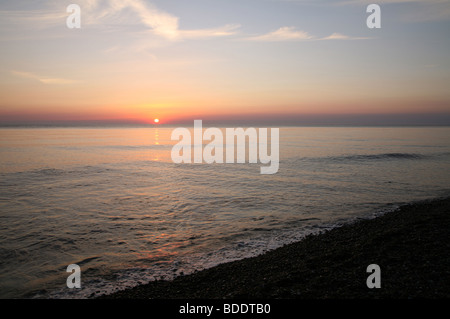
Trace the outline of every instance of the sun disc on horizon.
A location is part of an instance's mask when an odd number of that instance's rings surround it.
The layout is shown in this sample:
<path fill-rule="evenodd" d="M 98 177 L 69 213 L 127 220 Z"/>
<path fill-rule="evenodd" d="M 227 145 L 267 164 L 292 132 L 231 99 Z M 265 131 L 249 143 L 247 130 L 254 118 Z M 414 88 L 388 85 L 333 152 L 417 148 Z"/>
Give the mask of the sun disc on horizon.
<path fill-rule="evenodd" d="M 154 123 L 156 124 L 160 122 L 160 120 L 156 118 L 155 120 L 154 118 Z"/>

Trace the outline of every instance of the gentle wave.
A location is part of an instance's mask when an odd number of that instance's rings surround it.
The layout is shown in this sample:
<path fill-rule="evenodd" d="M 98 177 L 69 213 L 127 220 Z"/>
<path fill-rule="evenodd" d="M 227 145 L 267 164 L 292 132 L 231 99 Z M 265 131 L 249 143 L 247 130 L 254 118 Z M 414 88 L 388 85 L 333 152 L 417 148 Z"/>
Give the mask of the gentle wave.
<path fill-rule="evenodd" d="M 332 156 L 324 158 L 319 158 L 323 160 L 325 159 L 331 161 L 339 162 L 354 161 L 371 161 L 394 160 L 416 160 L 425 159 L 430 157 L 430 155 L 419 154 L 413 153 L 383 153 L 379 154 L 358 154 L 352 155 L 336 156 Z"/>

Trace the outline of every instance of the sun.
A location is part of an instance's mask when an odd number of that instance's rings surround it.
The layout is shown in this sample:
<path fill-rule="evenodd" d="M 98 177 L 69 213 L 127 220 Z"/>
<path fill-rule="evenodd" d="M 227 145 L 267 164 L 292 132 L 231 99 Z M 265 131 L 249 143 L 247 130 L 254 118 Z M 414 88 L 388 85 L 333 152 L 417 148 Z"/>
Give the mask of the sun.
<path fill-rule="evenodd" d="M 160 122 L 161 121 L 157 118 L 155 119 L 154 120 L 155 125 L 156 124 Z"/>

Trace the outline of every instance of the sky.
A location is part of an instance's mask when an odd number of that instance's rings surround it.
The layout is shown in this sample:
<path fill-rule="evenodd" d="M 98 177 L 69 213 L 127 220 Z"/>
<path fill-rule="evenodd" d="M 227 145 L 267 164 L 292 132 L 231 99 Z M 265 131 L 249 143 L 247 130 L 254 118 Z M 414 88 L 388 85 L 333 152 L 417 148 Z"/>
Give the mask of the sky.
<path fill-rule="evenodd" d="M 0 123 L 33 123 L 91 121 L 151 123 L 157 117 L 162 124 L 179 123 L 196 119 L 243 122 L 257 120 L 268 124 L 374 124 L 450 124 L 450 0 L 188 0 L 17 0 L 0 2 Z M 365 10 L 371 2 L 381 7 L 381 28 L 368 29 L 366 22 L 369 15 Z M 81 28 L 69 29 L 65 23 L 68 17 L 67 6 L 72 3 L 78 4 L 81 9 Z"/>

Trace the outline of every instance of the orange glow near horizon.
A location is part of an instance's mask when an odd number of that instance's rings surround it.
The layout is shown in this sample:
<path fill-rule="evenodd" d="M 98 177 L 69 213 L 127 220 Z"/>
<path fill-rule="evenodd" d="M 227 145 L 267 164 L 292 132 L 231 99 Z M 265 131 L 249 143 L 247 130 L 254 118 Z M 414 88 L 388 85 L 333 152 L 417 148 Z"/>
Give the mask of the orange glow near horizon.
<path fill-rule="evenodd" d="M 368 116 L 375 114 L 450 114 L 449 71 L 448 48 L 448 30 L 450 15 L 444 17 L 438 14 L 428 23 L 429 14 L 441 1 L 383 1 L 400 3 L 416 17 L 416 2 L 420 2 L 427 16 L 413 22 L 396 15 L 388 34 L 381 30 L 371 30 L 355 18 L 356 6 L 310 6 L 307 1 L 258 1 L 258 15 L 234 14 L 243 10 L 242 1 L 227 1 L 223 5 L 224 10 L 217 10 L 200 2 L 187 6 L 170 1 L 123 1 L 120 6 L 112 4 L 88 5 L 82 14 L 99 19 L 88 18 L 89 30 L 86 34 L 53 27 L 62 23 L 58 13 L 40 17 L 42 10 L 59 13 L 62 7 L 54 1 L 45 1 L 45 8 L 29 4 L 0 2 L 2 30 L 0 37 L 3 49 L 0 58 L 0 123 L 32 123 L 92 121 L 134 123 L 163 126 L 199 119 L 211 121 L 248 122 L 254 120 L 292 122 L 294 118 L 333 117 L 354 114 Z M 298 14 L 308 15 L 310 20 L 321 22 L 307 24 L 290 20 Z M 336 29 L 337 24 L 349 22 L 360 26 L 347 31 Z M 337 12 L 330 21 L 330 10 Z M 276 8 L 277 15 L 269 14 Z M 111 22 L 116 26 L 111 33 Z M 81 0 L 89 4 L 94 0 Z"/>

